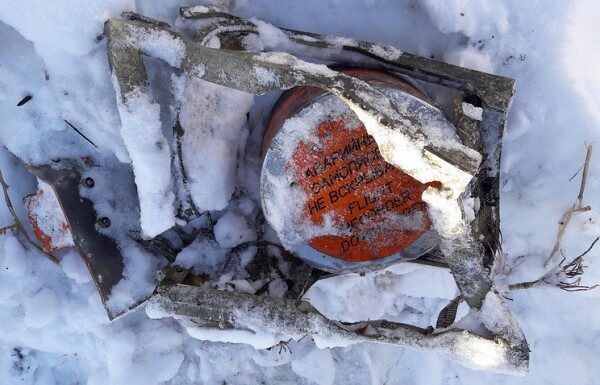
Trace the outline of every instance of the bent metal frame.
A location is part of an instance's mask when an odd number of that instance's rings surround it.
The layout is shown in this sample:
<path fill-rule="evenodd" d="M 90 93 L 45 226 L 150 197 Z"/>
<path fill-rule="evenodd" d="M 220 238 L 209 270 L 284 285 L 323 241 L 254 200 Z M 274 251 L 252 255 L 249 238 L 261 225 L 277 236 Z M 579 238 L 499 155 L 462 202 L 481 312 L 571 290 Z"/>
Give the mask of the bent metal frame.
<path fill-rule="evenodd" d="M 443 262 L 453 274 L 462 297 L 489 334 L 490 338 L 452 326 L 434 329 L 380 320 L 355 323 L 343 323 L 328 319 L 304 300 L 220 291 L 204 285 L 185 284 L 186 271 L 167 267 L 164 279 L 146 305 L 190 325 L 268 332 L 294 339 L 309 335 L 324 345 L 333 344 L 335 340 L 360 341 L 400 345 L 421 350 L 430 350 L 469 366 L 487 370 L 523 374 L 528 370 L 529 348 L 523 332 L 494 287 L 491 272 L 494 259 L 500 251 L 498 174 L 501 147 L 507 112 L 514 93 L 514 80 L 452 65 L 407 53 L 396 54 L 394 48 L 351 39 L 342 39 L 286 29 L 277 30 L 298 46 L 307 47 L 337 61 L 368 63 L 370 67 L 386 69 L 428 83 L 455 90 L 455 125 L 463 143 L 454 143 L 452 149 L 429 140 L 412 119 L 389 108 L 389 101 L 366 83 L 338 72 L 324 72 L 290 55 L 249 52 L 243 50 L 243 38 L 250 34 L 259 34 L 260 28 L 254 23 L 212 8 L 181 8 L 183 19 L 203 19 L 203 26 L 194 38 L 172 31 L 168 24 L 131 13 L 123 14 L 123 19 L 110 19 L 105 24 L 109 60 L 120 102 L 125 104 L 133 94 L 151 93 L 142 55 L 152 56 L 166 61 L 188 75 L 237 90 L 253 94 L 305 85 L 320 87 L 338 96 L 363 119 L 375 119 L 383 129 L 399 132 L 410 142 L 423 144 L 418 149 L 431 165 L 430 180 L 447 181 L 447 170 L 469 176 L 462 192 L 455 189 L 441 199 L 427 201 L 431 211 L 456 210 L 462 196 L 473 196 L 481 200 L 474 219 L 470 224 L 464 219 L 450 232 L 443 223 L 434 221 L 434 228 L 439 234 Z M 93 250 L 93 243 L 79 242 L 77 246 L 92 273 L 107 262 L 100 253 L 121 257 L 117 247 Z M 175 63 L 147 38 L 159 33 L 185 50 L 181 60 Z M 65 213 L 75 232 L 81 233 L 81 239 L 98 236 L 93 223 L 75 223 L 76 209 Z M 463 100 L 483 108 L 483 118 L 480 122 L 465 115 L 461 107 Z M 103 282 L 92 275 L 105 303 L 117 279 Z M 38 170 L 38 174 L 56 188 L 65 178 L 49 177 Z M 256 76 L 256 67 L 273 73 L 271 82 Z M 110 275 L 122 275 L 123 264 L 114 263 Z M 390 144 L 377 140 L 383 155 Z M 185 181 L 179 178 L 176 188 L 186 191 Z M 207 47 L 216 39 L 220 42 L 220 49 Z M 174 154 L 175 167 L 184 167 Z M 193 205 L 189 199 L 178 202 L 182 205 Z"/>

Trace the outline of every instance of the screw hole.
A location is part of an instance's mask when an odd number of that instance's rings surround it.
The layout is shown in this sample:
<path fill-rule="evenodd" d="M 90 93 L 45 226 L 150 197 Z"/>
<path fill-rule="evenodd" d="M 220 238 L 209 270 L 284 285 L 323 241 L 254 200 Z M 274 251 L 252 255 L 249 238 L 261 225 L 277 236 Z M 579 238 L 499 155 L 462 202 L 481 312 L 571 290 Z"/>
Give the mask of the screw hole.
<path fill-rule="evenodd" d="M 93 188 L 95 184 L 95 180 L 90 177 L 88 177 L 84 179 L 84 185 L 89 188 Z"/>
<path fill-rule="evenodd" d="M 465 96 L 463 100 L 463 101 L 472 105 L 476 107 L 482 107 L 482 102 L 480 98 L 476 95 L 474 94 L 470 94 L 466 96 Z"/>

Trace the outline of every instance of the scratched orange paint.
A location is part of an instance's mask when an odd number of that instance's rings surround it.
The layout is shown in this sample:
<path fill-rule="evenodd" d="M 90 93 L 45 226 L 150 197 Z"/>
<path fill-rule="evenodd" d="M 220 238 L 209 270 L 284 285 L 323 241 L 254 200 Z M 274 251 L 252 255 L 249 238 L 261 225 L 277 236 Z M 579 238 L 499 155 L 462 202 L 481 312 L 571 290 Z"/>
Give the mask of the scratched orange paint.
<path fill-rule="evenodd" d="M 420 237 L 432 225 L 420 197 L 429 184 L 422 184 L 405 173 L 387 163 L 381 156 L 373 138 L 368 135 L 363 125 L 353 129 L 347 128 L 348 120 L 343 118 L 322 123 L 315 130 L 321 146 L 300 142 L 293 155 L 293 168 L 297 170 L 296 180 L 303 187 L 309 198 L 305 206 L 305 212 L 315 224 L 323 224 L 326 215 L 332 215 L 336 224 L 350 234 L 342 236 L 335 235 L 319 236 L 308 241 L 311 246 L 324 253 L 348 261 L 356 262 L 384 258 L 400 251 Z M 389 213 L 407 216 L 416 215 L 416 219 L 420 224 L 419 228 L 406 229 L 391 219 Z"/>
<path fill-rule="evenodd" d="M 328 218 L 332 218 L 336 226 L 344 235 L 317 236 L 306 241 L 315 249 L 330 256 L 351 262 L 359 262 L 385 258 L 402 250 L 419 238 L 432 225 L 425 204 L 421 199 L 423 191 L 429 186 L 440 187 L 438 182 L 423 184 L 386 162 L 381 156 L 373 138 L 368 135 L 365 128 L 349 111 L 347 115 L 325 121 L 316 127 L 319 146 L 303 142 L 299 143 L 287 167 L 296 173 L 294 180 L 307 192 L 308 200 L 304 206 L 305 214 L 314 224 L 321 225 Z M 279 100 L 272 113 L 264 135 L 262 152 L 264 156 L 272 139 L 287 120 L 326 92 L 314 87 L 299 87 L 289 91 Z M 394 89 L 425 99 L 424 95 L 403 80 L 386 71 L 363 68 L 339 68 L 341 72 L 360 78 L 374 86 Z M 412 221 L 413 226 L 406 227 L 393 220 L 394 213 Z M 357 178 L 363 178 L 361 183 L 350 183 Z"/>

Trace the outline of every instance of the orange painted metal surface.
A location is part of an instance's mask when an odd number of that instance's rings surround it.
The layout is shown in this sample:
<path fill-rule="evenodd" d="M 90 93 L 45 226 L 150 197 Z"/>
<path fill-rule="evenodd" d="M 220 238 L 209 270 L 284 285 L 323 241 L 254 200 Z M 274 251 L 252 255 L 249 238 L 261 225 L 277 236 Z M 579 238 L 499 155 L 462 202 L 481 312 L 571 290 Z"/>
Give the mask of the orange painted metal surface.
<path fill-rule="evenodd" d="M 71 228 L 64 214 L 60 208 L 56 197 L 51 190 L 45 190 L 39 189 L 35 194 L 27 196 L 23 199 L 28 218 L 32 226 L 35 235 L 44 251 L 48 253 L 53 253 L 74 245 L 71 235 Z"/>
<path fill-rule="evenodd" d="M 374 139 L 369 135 L 361 122 L 358 127 L 349 110 L 347 115 L 323 121 L 315 130 L 319 146 L 301 141 L 297 146 L 292 156 L 290 169 L 296 172 L 294 179 L 304 190 L 309 198 L 305 205 L 305 213 L 316 225 L 324 225 L 327 221 L 339 229 L 336 235 L 317 236 L 306 241 L 315 249 L 330 256 L 349 262 L 361 262 L 385 258 L 402 250 L 420 237 L 431 225 L 425 205 L 421 199 L 422 193 L 430 184 L 423 184 L 386 162 L 381 155 Z M 324 94 L 322 90 L 310 87 L 300 87 L 290 91 L 281 98 L 271 116 L 263 140 L 263 155 L 267 150 L 270 142 L 286 120 Z M 424 98 L 420 92 L 394 75 L 384 71 L 352 68 L 341 71 L 368 81 L 371 85 L 392 88 Z"/>

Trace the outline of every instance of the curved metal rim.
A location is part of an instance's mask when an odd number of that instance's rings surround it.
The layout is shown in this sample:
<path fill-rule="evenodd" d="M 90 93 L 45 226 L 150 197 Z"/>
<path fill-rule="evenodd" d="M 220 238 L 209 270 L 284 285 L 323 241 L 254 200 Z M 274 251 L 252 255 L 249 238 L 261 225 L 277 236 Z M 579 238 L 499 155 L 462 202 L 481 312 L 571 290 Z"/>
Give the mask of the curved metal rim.
<path fill-rule="evenodd" d="M 307 242 L 303 242 L 290 251 L 309 264 L 322 270 L 334 273 L 351 272 L 357 272 L 376 269 L 401 261 L 413 260 L 435 249 L 439 243 L 437 235 L 434 229 L 430 228 L 408 246 L 401 250 L 387 257 L 373 260 L 357 262 L 350 262 L 326 254 L 314 248 Z M 265 170 L 284 170 L 285 166 L 282 157 L 275 156 L 276 151 L 272 146 L 285 132 L 280 128 L 273 137 L 264 156 L 260 177 L 261 202 L 266 221 L 271 225 L 269 211 L 265 203 L 266 196 L 263 192 L 266 177 Z M 443 111 L 437 106 L 432 103 L 400 90 L 398 90 L 417 101 L 427 108 L 438 112 L 447 119 Z M 321 98 L 331 96 L 328 92 L 317 97 L 295 113 L 300 112 Z"/>

